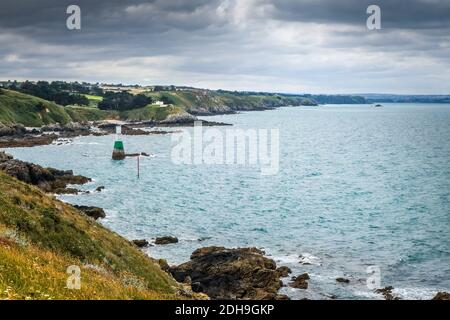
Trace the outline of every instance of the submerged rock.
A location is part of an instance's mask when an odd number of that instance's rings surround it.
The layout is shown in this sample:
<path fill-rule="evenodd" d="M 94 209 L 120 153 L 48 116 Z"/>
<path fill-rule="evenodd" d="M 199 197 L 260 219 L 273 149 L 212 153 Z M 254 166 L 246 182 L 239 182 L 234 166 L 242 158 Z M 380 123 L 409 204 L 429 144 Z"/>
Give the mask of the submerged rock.
<path fill-rule="evenodd" d="M 171 272 L 175 279 L 180 282 L 184 282 L 187 277 L 191 278 L 193 290 L 196 292 L 202 292 L 214 299 L 275 299 L 278 297 L 277 292 L 281 286 L 280 276 L 276 269 L 276 263 L 271 259 L 264 257 L 264 253 L 260 250 L 255 248 L 249 248 L 229 249 L 222 247 L 206 247 L 194 251 L 189 262 L 171 268 Z"/>
<path fill-rule="evenodd" d="M 310 278 L 309 274 L 307 272 L 291 279 L 292 281 L 290 284 L 290 286 L 294 288 L 306 290 L 308 288 L 308 284 L 309 285 L 307 280 L 311 279 Z"/>
<path fill-rule="evenodd" d="M 140 156 L 147 157 L 151 156 L 147 153 L 143 152 L 139 153 L 129 153 L 124 156 L 129 157 L 138 157 Z"/>
<path fill-rule="evenodd" d="M 336 277 L 336 281 L 339 283 L 349 283 L 350 281 L 349 279 L 341 277 L 337 278 Z"/>
<path fill-rule="evenodd" d="M 82 206 L 74 205 L 75 208 L 81 211 L 88 216 L 91 217 L 96 220 L 100 218 L 104 218 L 107 216 L 102 208 L 100 208 L 92 206 Z"/>
<path fill-rule="evenodd" d="M 167 236 L 163 237 L 157 237 L 155 240 L 155 244 L 160 245 L 165 245 L 174 243 L 178 243 L 178 238 L 170 236 Z"/>

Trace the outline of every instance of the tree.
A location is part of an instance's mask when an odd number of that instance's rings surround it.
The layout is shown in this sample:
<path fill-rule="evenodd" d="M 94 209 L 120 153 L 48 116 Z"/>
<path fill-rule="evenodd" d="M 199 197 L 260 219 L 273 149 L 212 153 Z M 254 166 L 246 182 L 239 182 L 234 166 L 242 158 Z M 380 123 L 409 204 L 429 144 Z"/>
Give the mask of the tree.
<path fill-rule="evenodd" d="M 103 97 L 103 101 L 99 102 L 98 108 L 102 110 L 111 110 L 122 111 L 140 108 L 144 107 L 149 104 L 152 103 L 152 99 L 142 94 L 139 94 L 135 96 L 127 92 L 117 92 L 119 93 L 111 92 L 106 92 Z"/>

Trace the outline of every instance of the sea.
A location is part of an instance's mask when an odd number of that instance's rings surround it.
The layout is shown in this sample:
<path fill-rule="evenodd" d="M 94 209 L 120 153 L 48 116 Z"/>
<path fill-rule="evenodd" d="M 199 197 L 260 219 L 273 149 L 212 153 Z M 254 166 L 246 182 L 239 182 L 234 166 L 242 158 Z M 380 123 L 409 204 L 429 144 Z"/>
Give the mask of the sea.
<path fill-rule="evenodd" d="M 139 177 L 137 157 L 115 162 L 110 159 L 115 135 L 79 137 L 68 143 L 6 150 L 18 159 L 66 170 L 93 178 L 92 182 L 80 188 L 90 193 L 60 196 L 65 202 L 103 207 L 108 217 L 100 221 L 103 225 L 129 239 L 150 239 L 169 235 L 178 237 L 179 243 L 162 246 L 150 246 L 144 250 L 153 258 L 165 258 L 171 265 L 186 262 L 195 249 L 208 246 L 241 247 L 258 247 L 281 266 L 291 267 L 293 276 L 307 272 L 310 277 L 308 290 L 289 288 L 290 277 L 283 279 L 286 285 L 280 292 L 294 299 L 383 299 L 374 289 L 393 285 L 395 295 L 403 299 L 430 299 L 439 291 L 450 291 L 450 104 L 386 104 L 378 108 L 371 105 L 325 105 L 317 107 L 284 107 L 273 110 L 204 117 L 204 120 L 228 123 L 231 127 L 214 127 L 214 133 L 226 135 L 226 130 L 252 130 L 257 133 L 278 131 L 278 136 L 270 143 L 277 144 L 277 171 L 263 175 L 260 166 L 254 163 L 182 163 L 174 160 L 174 149 L 181 134 L 193 134 L 194 128 L 170 128 L 176 133 L 144 136 L 122 136 L 126 152 L 145 152 L 151 156 L 139 158 Z M 348 279 L 349 283 L 336 282 L 339 277 Z M 99 186 L 106 186 L 102 192 L 93 191 Z M 202 127 L 205 132 L 212 128 Z"/>

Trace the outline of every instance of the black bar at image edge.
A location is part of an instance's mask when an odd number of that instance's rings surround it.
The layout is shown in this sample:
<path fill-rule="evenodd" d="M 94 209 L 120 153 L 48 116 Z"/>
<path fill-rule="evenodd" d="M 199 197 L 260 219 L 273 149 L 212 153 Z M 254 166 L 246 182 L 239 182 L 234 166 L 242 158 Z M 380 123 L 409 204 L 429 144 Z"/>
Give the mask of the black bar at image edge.
<path fill-rule="evenodd" d="M 45 313 L 58 319 L 67 312 L 73 317 L 89 315 L 91 317 L 96 315 L 103 316 L 109 314 L 122 317 L 130 318 L 130 315 L 141 314 L 140 319 L 192 319 L 286 319 L 298 315 L 294 318 L 308 316 L 326 316 L 332 314 L 350 317 L 360 318 L 364 316 L 383 317 L 392 312 L 400 312 L 405 316 L 410 314 L 416 316 L 430 316 L 430 312 L 444 314 L 450 305 L 448 301 L 335 301 L 329 300 L 327 301 L 199 301 L 4 301 L 0 302 L 0 311 L 4 316 L 6 311 L 11 311 L 17 317 L 22 311 L 27 312 Z M 59 308 L 62 312 L 56 312 Z"/>

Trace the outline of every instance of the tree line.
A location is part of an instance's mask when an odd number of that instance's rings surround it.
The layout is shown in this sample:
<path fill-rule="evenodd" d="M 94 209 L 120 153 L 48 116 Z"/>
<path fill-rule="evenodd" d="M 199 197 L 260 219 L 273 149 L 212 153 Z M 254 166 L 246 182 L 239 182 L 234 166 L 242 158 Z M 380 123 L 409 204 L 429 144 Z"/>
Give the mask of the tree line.
<path fill-rule="evenodd" d="M 152 98 L 145 95 L 141 94 L 134 95 L 127 92 L 105 92 L 103 96 L 103 100 L 98 103 L 98 108 L 102 110 L 110 110 L 123 111 L 135 109 L 144 107 L 147 105 L 152 103 Z"/>
<path fill-rule="evenodd" d="M 89 89 L 81 84 L 77 83 L 55 82 L 40 81 L 36 82 L 24 81 L 26 82 L 14 82 L 9 85 L 9 89 L 41 98 L 64 106 L 71 105 L 89 105 L 89 100 L 82 94 L 86 93 L 90 93 Z"/>

